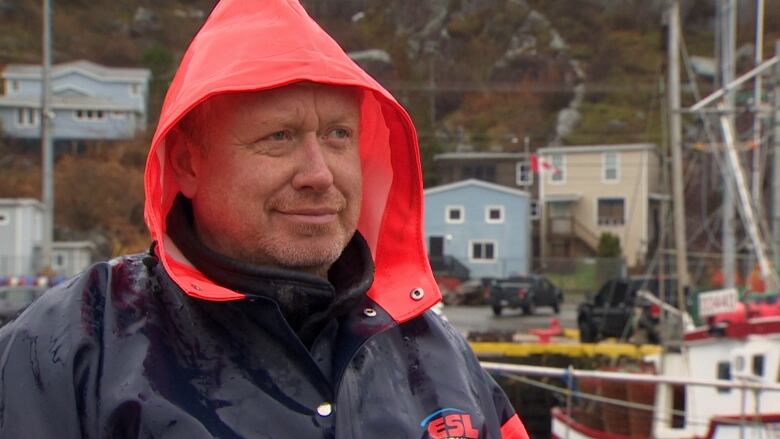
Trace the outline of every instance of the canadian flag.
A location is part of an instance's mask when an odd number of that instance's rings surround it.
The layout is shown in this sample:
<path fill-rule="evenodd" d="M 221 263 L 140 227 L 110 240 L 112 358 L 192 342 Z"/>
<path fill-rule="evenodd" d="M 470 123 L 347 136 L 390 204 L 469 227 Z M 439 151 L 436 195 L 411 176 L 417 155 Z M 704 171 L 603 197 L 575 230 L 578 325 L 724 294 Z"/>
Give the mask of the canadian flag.
<path fill-rule="evenodd" d="M 560 172 L 560 169 L 544 158 L 539 156 L 533 153 L 530 158 L 531 168 L 532 172 L 538 173 L 549 172 L 556 174 Z"/>

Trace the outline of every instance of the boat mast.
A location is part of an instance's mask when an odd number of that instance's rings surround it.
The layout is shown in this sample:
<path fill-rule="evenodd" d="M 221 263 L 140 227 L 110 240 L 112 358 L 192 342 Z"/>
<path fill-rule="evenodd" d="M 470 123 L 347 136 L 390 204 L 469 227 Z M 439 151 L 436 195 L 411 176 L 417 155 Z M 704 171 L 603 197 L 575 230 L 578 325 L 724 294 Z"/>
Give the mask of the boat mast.
<path fill-rule="evenodd" d="M 720 0 L 718 10 L 720 38 L 718 58 L 720 62 L 721 76 L 721 87 L 725 87 L 724 106 L 729 123 L 733 124 L 734 116 L 734 93 L 725 88 L 735 77 L 735 67 L 734 56 L 736 49 L 736 9 L 735 0 Z M 735 193 L 734 180 L 725 177 L 724 191 L 722 205 L 722 268 L 724 279 L 724 287 L 728 288 L 736 286 L 735 276 L 736 256 L 735 211 Z M 729 161 L 728 157 L 724 150 L 724 160 Z M 721 152 L 716 150 L 716 154 Z"/>
<path fill-rule="evenodd" d="M 727 68 L 723 68 L 724 82 L 721 88 L 692 106 L 689 111 L 694 112 L 702 111 L 707 106 L 722 98 L 722 102 L 718 106 L 719 117 L 723 138 L 725 164 L 729 170 L 725 186 L 734 185 L 740 206 L 739 212 L 752 243 L 762 276 L 770 289 L 777 290 L 780 286 L 780 280 L 771 263 L 764 239 L 758 226 L 758 219 L 747 186 L 747 179 L 740 163 L 739 156 L 736 146 L 737 138 L 735 134 L 733 96 L 733 91 L 742 84 L 757 77 L 780 61 L 777 55 L 772 58 L 761 63 L 750 71 L 737 78 L 726 82 L 724 78 L 728 75 Z M 726 261 L 726 254 L 724 253 L 724 275 L 728 274 L 725 270 L 727 266 Z M 724 236 L 724 251 L 726 247 L 726 236 Z M 729 286 L 727 277 L 725 286 Z M 733 2 L 733 0 L 722 0 L 728 2 Z M 726 227 L 724 223 L 724 232 Z"/>
<path fill-rule="evenodd" d="M 681 311 L 685 313 L 685 290 L 689 283 L 684 202 L 682 144 L 680 82 L 679 50 L 680 38 L 679 0 L 672 0 L 668 13 L 668 94 L 670 125 L 670 145 L 672 156 L 673 205 L 677 276 L 677 305 Z"/>
<path fill-rule="evenodd" d="M 759 74 L 755 79 L 754 84 L 754 92 L 753 135 L 752 170 L 752 186 L 751 184 L 753 204 L 758 214 L 763 218 L 762 199 L 761 157 L 763 149 L 762 134 L 762 78 Z M 756 0 L 756 25 L 754 62 L 755 66 L 760 66 L 763 57 L 764 10 L 765 12 L 764 0 Z"/>
<path fill-rule="evenodd" d="M 729 117 L 726 112 L 721 114 L 720 119 L 727 156 L 726 161 L 736 185 L 740 206 L 739 211 L 744 221 L 749 236 L 752 242 L 758 260 L 761 273 L 770 288 L 776 291 L 779 285 L 777 273 L 773 270 L 764 242 L 761 237 L 757 224 L 757 220 L 748 190 L 745 175 L 739 163 L 739 157 L 735 143 L 733 117 Z M 718 108 L 724 108 L 722 103 Z"/>

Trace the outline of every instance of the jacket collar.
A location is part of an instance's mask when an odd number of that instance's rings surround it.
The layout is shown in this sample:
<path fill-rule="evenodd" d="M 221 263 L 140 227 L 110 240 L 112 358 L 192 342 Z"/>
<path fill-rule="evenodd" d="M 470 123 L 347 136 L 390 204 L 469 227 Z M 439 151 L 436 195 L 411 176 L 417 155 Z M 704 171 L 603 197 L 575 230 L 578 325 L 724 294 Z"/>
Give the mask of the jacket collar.
<path fill-rule="evenodd" d="M 171 239 L 194 266 L 216 284 L 243 293 L 248 299 L 257 298 L 269 299 L 277 305 L 291 327 L 307 346 L 327 322 L 346 313 L 363 299 L 373 280 L 374 267 L 368 247 L 361 235 L 356 233 L 337 261 L 331 267 L 328 280 L 308 273 L 266 266 L 258 266 L 230 258 L 214 251 L 200 241 L 195 230 L 190 203 L 184 196 L 179 195 L 168 215 L 167 224 Z"/>

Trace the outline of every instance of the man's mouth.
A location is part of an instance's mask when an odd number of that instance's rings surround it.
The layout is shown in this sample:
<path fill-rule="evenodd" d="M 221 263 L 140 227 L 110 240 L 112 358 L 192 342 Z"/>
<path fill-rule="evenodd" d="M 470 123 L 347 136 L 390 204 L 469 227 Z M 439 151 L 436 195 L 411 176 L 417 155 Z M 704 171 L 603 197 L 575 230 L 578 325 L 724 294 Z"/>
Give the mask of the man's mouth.
<path fill-rule="evenodd" d="M 330 207 L 302 207 L 282 210 L 278 211 L 279 214 L 291 221 L 310 224 L 326 224 L 332 222 L 337 218 L 338 210 Z"/>

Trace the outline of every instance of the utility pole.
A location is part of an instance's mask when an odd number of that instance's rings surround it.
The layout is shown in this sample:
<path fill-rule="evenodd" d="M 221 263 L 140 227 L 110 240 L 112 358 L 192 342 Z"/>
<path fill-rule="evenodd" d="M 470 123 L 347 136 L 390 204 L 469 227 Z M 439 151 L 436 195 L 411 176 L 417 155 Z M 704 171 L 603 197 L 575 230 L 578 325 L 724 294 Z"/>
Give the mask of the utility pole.
<path fill-rule="evenodd" d="M 522 165 L 527 171 L 529 177 L 534 178 L 533 171 L 530 166 L 530 137 L 526 135 L 524 138 L 524 159 L 523 157 L 524 164 Z M 531 239 L 528 240 L 528 244 L 526 245 L 526 249 L 528 256 L 527 261 L 533 261 L 534 250 L 536 242 L 534 239 L 535 236 L 533 232 L 534 228 L 533 226 L 534 222 L 531 218 L 530 212 L 529 210 L 528 230 L 531 230 Z M 530 203 L 537 199 L 537 214 L 538 212 L 538 192 L 534 193 L 534 184 L 533 180 L 527 190 L 530 195 Z M 529 273 L 534 272 L 533 262 L 528 263 Z M 517 142 L 517 138 L 513 136 L 513 142 Z"/>
<path fill-rule="evenodd" d="M 41 251 L 40 269 L 45 270 L 50 269 L 51 265 L 53 233 L 54 200 L 53 193 L 53 148 L 51 132 L 51 86 L 50 82 L 51 62 L 51 0 L 43 0 L 43 38 L 42 42 L 43 54 L 41 76 L 42 74 L 41 107 L 40 119 L 41 125 L 42 171 L 42 201 L 44 206 L 43 225 L 43 233 Z"/>
<path fill-rule="evenodd" d="M 724 287 L 734 287 L 736 283 L 735 269 L 736 263 L 735 205 L 735 189 L 734 178 L 724 178 L 724 190 L 722 215 L 723 253 L 723 263 Z M 721 37 L 719 58 L 721 69 L 721 86 L 728 84 L 735 78 L 735 65 L 734 58 L 736 42 L 736 7 L 735 0 L 720 0 L 719 12 Z M 725 106 L 724 110 L 729 118 L 729 124 L 733 127 L 734 113 L 734 93 L 727 90 L 724 99 Z M 723 160 L 729 160 L 723 150 Z M 722 172 L 731 172 L 725 168 Z"/>
<path fill-rule="evenodd" d="M 679 0 L 672 0 L 668 14 L 668 87 L 670 146 L 672 152 L 673 168 L 673 206 L 675 234 L 678 306 L 681 311 L 685 312 L 685 289 L 689 283 L 684 203 L 682 144 L 680 84 L 679 47 L 680 37 Z"/>

